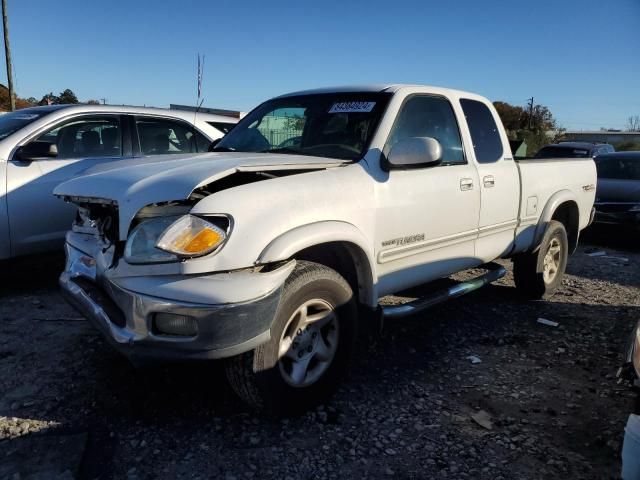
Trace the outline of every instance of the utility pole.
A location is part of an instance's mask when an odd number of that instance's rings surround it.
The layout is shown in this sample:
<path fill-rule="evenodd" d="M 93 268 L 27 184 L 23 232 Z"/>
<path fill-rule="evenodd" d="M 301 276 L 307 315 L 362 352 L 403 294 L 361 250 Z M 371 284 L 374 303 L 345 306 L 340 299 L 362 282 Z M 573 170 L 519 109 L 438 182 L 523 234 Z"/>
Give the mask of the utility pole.
<path fill-rule="evenodd" d="M 528 128 L 530 131 L 532 127 L 533 109 L 534 101 L 534 97 L 531 97 L 529 100 L 529 113 L 528 124 Z"/>
<path fill-rule="evenodd" d="M 15 110 L 15 97 L 13 85 L 13 79 L 10 48 L 9 42 L 8 23 L 8 18 L 6 0 L 2 0 L 2 8 L 3 24 L 4 40 L 6 64 L 8 84 L 9 95 L 10 99 L 10 110 L 13 111 Z"/>

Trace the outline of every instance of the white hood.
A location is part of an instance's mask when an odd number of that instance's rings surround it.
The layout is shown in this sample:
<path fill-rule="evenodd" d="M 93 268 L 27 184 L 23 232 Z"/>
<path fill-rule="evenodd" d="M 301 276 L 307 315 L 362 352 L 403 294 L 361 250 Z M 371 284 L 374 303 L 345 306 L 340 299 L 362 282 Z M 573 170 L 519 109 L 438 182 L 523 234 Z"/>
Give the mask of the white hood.
<path fill-rule="evenodd" d="M 312 170 L 340 166 L 349 162 L 328 158 L 282 154 L 226 152 L 197 155 L 167 155 L 104 163 L 88 169 L 80 176 L 62 183 L 54 189 L 54 195 L 62 197 L 81 197 L 112 200 L 118 204 L 120 217 L 120 235 L 126 235 L 129 223 L 140 209 L 150 204 L 187 199 L 194 190 L 239 171 L 299 170 Z"/>

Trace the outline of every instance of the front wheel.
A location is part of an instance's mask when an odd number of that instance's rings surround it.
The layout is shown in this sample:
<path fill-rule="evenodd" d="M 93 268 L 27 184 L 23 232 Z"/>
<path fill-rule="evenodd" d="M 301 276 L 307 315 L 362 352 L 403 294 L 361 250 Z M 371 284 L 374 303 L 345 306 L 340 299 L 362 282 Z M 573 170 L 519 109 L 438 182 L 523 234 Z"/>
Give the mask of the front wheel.
<path fill-rule="evenodd" d="M 560 222 L 552 220 L 543 238 L 539 249 L 535 252 L 521 254 L 514 258 L 514 281 L 519 292 L 529 299 L 541 299 L 552 295 L 561 284 L 568 257 L 568 241 L 565 226 Z"/>
<path fill-rule="evenodd" d="M 270 341 L 251 352 L 226 360 L 226 371 L 231 387 L 241 399 L 252 407 L 265 413 L 282 414 L 296 414 L 324 401 L 335 391 L 347 368 L 355 343 L 357 324 L 357 309 L 352 290 L 344 278 L 332 269 L 316 263 L 299 261 L 291 276 L 287 279 L 272 327 Z"/>

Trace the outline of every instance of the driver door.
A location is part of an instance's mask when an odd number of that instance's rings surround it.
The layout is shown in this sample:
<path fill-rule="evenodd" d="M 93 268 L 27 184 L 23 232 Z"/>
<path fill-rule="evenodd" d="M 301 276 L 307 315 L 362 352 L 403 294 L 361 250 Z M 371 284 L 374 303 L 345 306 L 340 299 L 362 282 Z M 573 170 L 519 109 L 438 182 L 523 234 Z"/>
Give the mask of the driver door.
<path fill-rule="evenodd" d="M 466 158 L 455 113 L 449 99 L 433 95 L 412 95 L 407 98 L 400 110 L 383 151 L 386 156 L 397 142 L 412 137 L 430 137 L 438 140 L 442 148 L 442 162 L 435 166 L 390 171 L 387 180 L 376 184 L 378 209 L 375 244 L 380 296 L 431 281 L 480 264 L 475 254 L 480 210 L 480 193 L 477 168 Z"/>
<path fill-rule="evenodd" d="M 75 207 L 53 196 L 53 189 L 59 184 L 79 174 L 84 170 L 96 164 L 123 158 L 123 126 L 127 125 L 126 117 L 117 114 L 83 115 L 57 124 L 29 141 L 47 142 L 57 145 L 57 156 L 34 159 L 33 161 L 23 161 L 13 158 L 7 164 L 7 198 L 12 256 L 29 254 L 53 250 L 62 245 L 66 231 L 70 229 L 75 213 Z"/>

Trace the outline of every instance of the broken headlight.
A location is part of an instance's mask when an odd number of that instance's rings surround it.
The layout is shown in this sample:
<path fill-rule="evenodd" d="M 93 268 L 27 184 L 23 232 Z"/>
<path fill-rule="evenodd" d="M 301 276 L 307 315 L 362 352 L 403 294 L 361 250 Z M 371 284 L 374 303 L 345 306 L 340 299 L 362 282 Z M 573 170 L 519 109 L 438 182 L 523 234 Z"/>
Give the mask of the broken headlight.
<path fill-rule="evenodd" d="M 128 263 L 135 264 L 170 262 L 178 260 L 177 256 L 155 247 L 158 239 L 167 228 L 180 217 L 178 216 L 168 216 L 166 217 L 159 217 L 143 221 L 136 226 L 128 237 L 125 248 L 125 259 Z"/>

